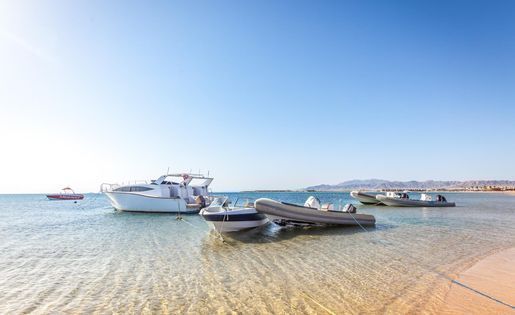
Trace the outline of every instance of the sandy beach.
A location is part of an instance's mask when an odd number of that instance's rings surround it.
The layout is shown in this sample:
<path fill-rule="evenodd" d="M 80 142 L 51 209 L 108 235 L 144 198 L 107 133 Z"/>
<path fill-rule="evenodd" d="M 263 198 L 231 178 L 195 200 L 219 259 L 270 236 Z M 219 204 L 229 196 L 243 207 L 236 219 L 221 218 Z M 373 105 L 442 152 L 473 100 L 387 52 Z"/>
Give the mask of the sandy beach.
<path fill-rule="evenodd" d="M 515 314 L 515 248 L 511 248 L 491 255 L 481 260 L 468 269 L 458 275 L 446 296 L 442 313 L 449 314 Z"/>

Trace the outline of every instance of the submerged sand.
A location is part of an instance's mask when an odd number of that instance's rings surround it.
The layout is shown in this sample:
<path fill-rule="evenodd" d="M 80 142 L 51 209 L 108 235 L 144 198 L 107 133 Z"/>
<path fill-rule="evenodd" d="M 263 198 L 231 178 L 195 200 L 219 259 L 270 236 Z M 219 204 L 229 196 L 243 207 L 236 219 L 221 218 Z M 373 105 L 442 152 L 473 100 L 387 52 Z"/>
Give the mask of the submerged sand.
<path fill-rule="evenodd" d="M 452 285 L 445 299 L 444 307 L 442 311 L 447 314 L 515 314 L 515 248 L 511 248 L 486 257 L 478 262 L 470 268 L 460 274 Z"/>

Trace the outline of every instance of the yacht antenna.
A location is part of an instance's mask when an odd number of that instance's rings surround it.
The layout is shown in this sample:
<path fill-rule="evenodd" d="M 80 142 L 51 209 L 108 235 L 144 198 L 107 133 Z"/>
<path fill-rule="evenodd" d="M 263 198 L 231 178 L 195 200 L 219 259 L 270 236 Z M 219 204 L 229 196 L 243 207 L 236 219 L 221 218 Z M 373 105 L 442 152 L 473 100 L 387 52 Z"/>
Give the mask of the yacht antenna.
<path fill-rule="evenodd" d="M 169 166 L 168 166 L 166 174 L 169 174 Z"/>

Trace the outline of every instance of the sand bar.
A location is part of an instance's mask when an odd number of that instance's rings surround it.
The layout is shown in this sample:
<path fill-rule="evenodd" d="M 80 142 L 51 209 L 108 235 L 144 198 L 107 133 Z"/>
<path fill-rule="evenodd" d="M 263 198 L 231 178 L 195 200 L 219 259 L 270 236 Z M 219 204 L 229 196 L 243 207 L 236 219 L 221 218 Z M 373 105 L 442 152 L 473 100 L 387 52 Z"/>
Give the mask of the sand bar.
<path fill-rule="evenodd" d="M 489 256 L 481 260 L 467 270 L 463 272 L 455 279 L 457 283 L 452 283 L 450 290 L 446 296 L 443 309 L 443 313 L 448 314 L 515 314 L 515 247 Z"/>

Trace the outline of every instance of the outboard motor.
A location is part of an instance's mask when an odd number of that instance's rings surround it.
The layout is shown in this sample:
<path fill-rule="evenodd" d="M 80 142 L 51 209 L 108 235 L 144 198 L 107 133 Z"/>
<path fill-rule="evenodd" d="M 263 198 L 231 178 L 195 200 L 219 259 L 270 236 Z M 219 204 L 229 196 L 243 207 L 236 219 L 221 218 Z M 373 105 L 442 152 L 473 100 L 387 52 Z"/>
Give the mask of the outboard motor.
<path fill-rule="evenodd" d="M 195 203 L 200 205 L 201 208 L 205 208 L 206 206 L 206 202 L 205 198 L 201 195 L 200 195 L 195 198 Z"/>
<path fill-rule="evenodd" d="M 352 204 L 346 204 L 342 210 L 343 212 L 352 213 L 356 213 L 356 207 Z"/>
<path fill-rule="evenodd" d="M 321 204 L 319 199 L 318 198 L 314 196 L 310 196 L 306 201 L 304 205 L 304 207 L 307 207 L 319 209 L 321 208 Z"/>

